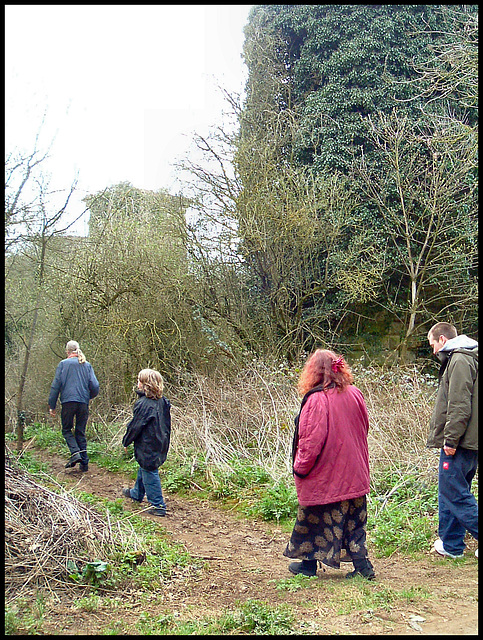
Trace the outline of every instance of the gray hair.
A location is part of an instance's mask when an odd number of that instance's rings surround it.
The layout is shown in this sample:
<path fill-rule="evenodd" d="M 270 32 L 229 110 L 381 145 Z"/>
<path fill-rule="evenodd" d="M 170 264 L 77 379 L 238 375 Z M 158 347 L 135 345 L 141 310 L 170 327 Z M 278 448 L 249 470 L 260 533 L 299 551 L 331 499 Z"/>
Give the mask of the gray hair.
<path fill-rule="evenodd" d="M 69 354 L 75 354 L 79 357 L 78 358 L 80 364 L 86 362 L 86 358 L 84 354 L 81 350 L 78 342 L 73 340 L 71 340 L 67 342 L 66 347 L 66 352 Z"/>

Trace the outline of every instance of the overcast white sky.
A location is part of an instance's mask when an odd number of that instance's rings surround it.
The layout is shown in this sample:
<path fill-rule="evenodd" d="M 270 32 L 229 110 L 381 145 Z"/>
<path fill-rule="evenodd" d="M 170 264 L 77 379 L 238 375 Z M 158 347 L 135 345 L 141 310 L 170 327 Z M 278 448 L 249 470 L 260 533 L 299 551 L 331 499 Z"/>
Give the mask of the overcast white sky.
<path fill-rule="evenodd" d="M 55 137 L 48 168 L 55 188 L 68 188 L 78 172 L 79 180 L 77 199 L 121 181 L 128 181 L 137 187 L 151 189 L 165 188 L 176 194 L 181 189 L 170 164 L 188 154 L 194 132 L 204 133 L 217 124 L 226 105 L 215 85 L 219 84 L 229 91 L 242 92 L 246 79 L 246 68 L 242 61 L 243 31 L 251 5 L 6 5 L 5 10 L 6 82 L 6 152 L 17 148 L 31 150 L 44 112 L 46 116 L 41 138 L 45 146 Z"/>

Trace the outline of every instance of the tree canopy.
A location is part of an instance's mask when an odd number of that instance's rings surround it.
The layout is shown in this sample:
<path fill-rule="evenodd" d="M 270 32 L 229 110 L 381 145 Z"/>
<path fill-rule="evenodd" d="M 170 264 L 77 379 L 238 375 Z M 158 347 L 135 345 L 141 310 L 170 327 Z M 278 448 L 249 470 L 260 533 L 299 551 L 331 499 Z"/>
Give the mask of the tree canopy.
<path fill-rule="evenodd" d="M 477 5 L 258 5 L 253 7 L 246 30 L 244 54 L 249 71 L 246 100 L 240 116 L 240 136 L 237 158 L 242 193 L 239 207 L 241 246 L 247 251 L 253 274 L 265 296 L 267 282 L 276 283 L 277 277 L 259 269 L 265 263 L 281 277 L 284 259 L 290 266 L 305 249 L 300 234 L 293 234 L 282 259 L 274 260 L 270 253 L 281 243 L 288 202 L 295 199 L 297 224 L 303 227 L 303 206 L 311 201 L 294 180 L 284 178 L 302 173 L 314 186 L 336 182 L 339 193 L 350 185 L 350 207 L 332 202 L 340 222 L 338 235 L 327 252 L 327 207 L 324 200 L 316 197 L 311 223 L 320 230 L 303 274 L 286 295 L 287 314 L 296 317 L 297 300 L 304 299 L 304 312 L 310 323 L 312 335 L 320 339 L 350 341 L 350 336 L 371 324 L 375 308 L 400 325 L 402 345 L 428 321 L 442 313 L 452 316 L 461 308 L 461 291 L 467 289 L 465 321 L 474 322 L 474 289 L 476 210 L 475 168 L 476 110 Z M 266 250 L 250 249 L 254 229 L 264 233 Z M 321 273 L 329 274 L 322 297 L 318 286 Z M 435 219 L 444 220 L 445 233 L 438 235 Z M 428 274 L 442 273 L 439 286 Z M 330 317 L 338 318 L 336 333 L 331 327 Z M 304 238 L 313 237 L 308 226 L 304 228 Z M 400 190 L 404 174 L 404 197 Z M 345 175 L 351 179 L 343 188 Z M 368 181 L 374 189 L 368 194 Z"/>

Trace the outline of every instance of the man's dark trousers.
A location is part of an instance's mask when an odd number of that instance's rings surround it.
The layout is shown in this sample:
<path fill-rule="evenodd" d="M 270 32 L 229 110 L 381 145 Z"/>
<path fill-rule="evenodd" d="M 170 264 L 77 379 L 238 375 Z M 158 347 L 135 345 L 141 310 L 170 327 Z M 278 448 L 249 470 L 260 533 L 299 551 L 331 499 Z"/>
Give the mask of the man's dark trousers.
<path fill-rule="evenodd" d="M 72 455 L 79 452 L 81 456 L 81 463 L 87 466 L 89 459 L 87 453 L 86 428 L 89 412 L 89 408 L 88 404 L 76 402 L 64 402 L 62 406 L 61 414 L 62 434 Z M 75 425 L 74 434 L 72 431 L 74 427 L 74 417 L 75 419 Z"/>

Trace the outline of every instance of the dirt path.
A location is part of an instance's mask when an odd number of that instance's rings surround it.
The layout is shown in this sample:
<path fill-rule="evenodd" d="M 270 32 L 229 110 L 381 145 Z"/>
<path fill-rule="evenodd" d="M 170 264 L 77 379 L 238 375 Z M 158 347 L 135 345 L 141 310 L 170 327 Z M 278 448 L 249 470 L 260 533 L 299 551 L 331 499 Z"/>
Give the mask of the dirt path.
<path fill-rule="evenodd" d="M 370 584 L 399 592 L 417 586 L 424 587 L 429 593 L 428 597 L 410 602 L 398 600 L 391 609 L 354 610 L 348 614 L 338 615 L 333 595 L 334 585 L 340 585 L 346 572 L 332 569 L 319 570 L 317 588 L 304 588 L 294 592 L 277 589 L 276 582 L 290 577 L 287 567 L 289 560 L 282 555 L 289 536 L 275 525 L 240 519 L 203 501 L 183 499 L 165 492 L 168 511 L 166 518 L 145 517 L 154 520 L 193 556 L 204 560 L 206 568 L 193 575 L 178 575 L 152 605 L 137 603 L 133 593 L 132 609 L 118 613 L 129 623 L 138 618 L 141 612 L 149 611 L 154 615 L 171 612 L 191 619 L 223 614 L 234 607 L 236 602 L 252 598 L 274 605 L 288 602 L 297 614 L 297 619 L 304 622 L 305 633 L 318 635 L 331 634 L 386 635 L 478 634 L 478 568 L 473 549 L 467 549 L 468 561 L 463 564 L 439 560 L 430 552 L 420 562 L 401 556 L 379 559 L 370 554 L 378 580 Z M 35 454 L 50 466 L 50 474 L 60 483 L 112 500 L 118 497 L 123 486 L 133 486 L 122 474 L 111 473 L 90 463 L 88 473 L 64 469 L 65 459 L 38 450 Z M 96 611 L 94 615 L 67 606 L 65 611 L 61 606 L 51 621 L 52 629 L 69 635 L 102 633 L 102 629 L 113 612 Z M 409 625 L 412 614 L 426 619 L 419 623 L 421 631 Z M 127 508 L 139 510 L 138 506 L 128 501 Z"/>

